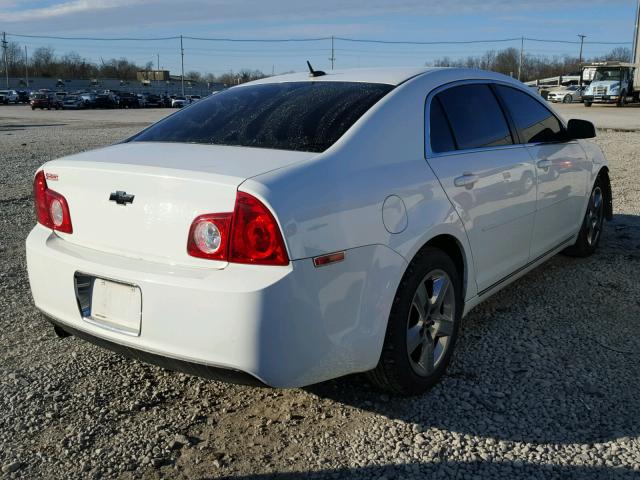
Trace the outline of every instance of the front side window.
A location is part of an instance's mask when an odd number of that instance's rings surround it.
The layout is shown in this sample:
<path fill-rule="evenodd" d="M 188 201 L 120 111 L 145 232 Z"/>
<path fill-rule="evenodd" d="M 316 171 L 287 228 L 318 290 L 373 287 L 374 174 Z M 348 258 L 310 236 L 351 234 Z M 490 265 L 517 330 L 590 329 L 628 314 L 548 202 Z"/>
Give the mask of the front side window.
<path fill-rule="evenodd" d="M 230 89 L 204 99 L 156 124 L 131 139 L 131 141 L 176 142 L 238 146 L 316 152 L 322 152 L 335 143 L 360 117 L 393 88 L 391 85 L 353 82 L 315 82 L 309 81 L 265 84 L 245 86 Z"/>
<path fill-rule="evenodd" d="M 489 86 L 484 84 L 468 84 L 450 88 L 439 93 L 435 96 L 432 105 L 438 100 L 451 127 L 455 143 L 459 150 L 499 146 L 513 144 L 512 138 L 508 124 L 494 94 Z M 437 148 L 442 139 L 431 138 L 431 144 Z"/>
<path fill-rule="evenodd" d="M 559 142 L 564 140 L 564 128 L 554 114 L 538 101 L 527 94 L 514 88 L 501 85 L 496 85 L 496 89 L 506 105 L 512 118 L 522 137 L 523 143 Z"/>

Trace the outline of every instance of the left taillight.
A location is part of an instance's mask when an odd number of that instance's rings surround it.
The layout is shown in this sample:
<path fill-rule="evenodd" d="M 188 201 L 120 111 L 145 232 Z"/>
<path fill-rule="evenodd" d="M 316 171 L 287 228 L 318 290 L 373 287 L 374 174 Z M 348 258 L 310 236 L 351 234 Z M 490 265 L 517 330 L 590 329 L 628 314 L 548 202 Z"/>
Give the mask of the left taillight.
<path fill-rule="evenodd" d="M 73 230 L 68 204 L 64 196 L 48 188 L 44 171 L 38 171 L 34 179 L 33 192 L 37 221 L 44 226 L 60 232 L 72 234 Z"/>

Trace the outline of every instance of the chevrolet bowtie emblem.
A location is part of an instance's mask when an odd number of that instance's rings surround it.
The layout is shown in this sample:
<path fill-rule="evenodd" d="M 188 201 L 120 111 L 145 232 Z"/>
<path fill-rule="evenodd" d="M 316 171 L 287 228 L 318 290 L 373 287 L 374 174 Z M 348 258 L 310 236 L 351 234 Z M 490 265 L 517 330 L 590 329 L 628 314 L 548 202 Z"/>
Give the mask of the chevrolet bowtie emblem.
<path fill-rule="evenodd" d="M 128 194 L 124 191 L 117 191 L 110 194 L 109 200 L 114 201 L 119 205 L 125 205 L 133 202 L 135 196 L 132 194 Z"/>

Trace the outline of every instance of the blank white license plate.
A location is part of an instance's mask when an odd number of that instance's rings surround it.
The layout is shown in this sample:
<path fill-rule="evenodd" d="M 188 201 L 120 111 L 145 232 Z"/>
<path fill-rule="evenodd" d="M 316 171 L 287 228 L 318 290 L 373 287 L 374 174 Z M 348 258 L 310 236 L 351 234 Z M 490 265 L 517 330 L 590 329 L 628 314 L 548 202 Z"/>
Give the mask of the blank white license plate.
<path fill-rule="evenodd" d="M 127 334 L 139 336 L 141 327 L 141 311 L 142 307 L 141 292 L 139 287 L 132 285 L 114 282 L 96 277 L 93 285 L 90 317 L 86 319 L 100 326 Z"/>

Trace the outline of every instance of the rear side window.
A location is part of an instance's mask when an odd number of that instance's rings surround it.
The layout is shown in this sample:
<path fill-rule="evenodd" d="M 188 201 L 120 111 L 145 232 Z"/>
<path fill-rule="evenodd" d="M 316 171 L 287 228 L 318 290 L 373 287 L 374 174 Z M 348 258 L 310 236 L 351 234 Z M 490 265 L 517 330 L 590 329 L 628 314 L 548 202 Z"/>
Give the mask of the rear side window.
<path fill-rule="evenodd" d="M 505 117 L 492 91 L 488 85 L 480 84 L 470 84 L 450 88 L 436 95 L 435 99 L 439 100 L 444 112 L 450 123 L 457 148 L 461 150 L 506 145 L 514 143 Z M 431 143 L 433 148 L 434 139 L 432 138 Z"/>
<path fill-rule="evenodd" d="M 506 105 L 512 118 L 521 134 L 524 143 L 554 142 L 564 141 L 564 130 L 560 122 L 551 111 L 550 111 L 543 105 L 525 93 L 513 88 L 500 85 L 496 85 L 496 89 Z"/>
<path fill-rule="evenodd" d="M 176 142 L 252 147 L 317 152 L 322 152 L 335 143 L 360 117 L 393 88 L 389 85 L 351 82 L 313 82 L 309 81 L 255 85 L 233 88 L 204 99 L 156 124 L 132 138 L 131 141 Z"/>
<path fill-rule="evenodd" d="M 431 103 L 430 118 L 430 130 L 431 148 L 434 153 L 441 153 L 456 150 L 455 142 L 451 132 L 448 120 L 445 115 L 441 105 L 440 101 L 436 96 Z"/>

